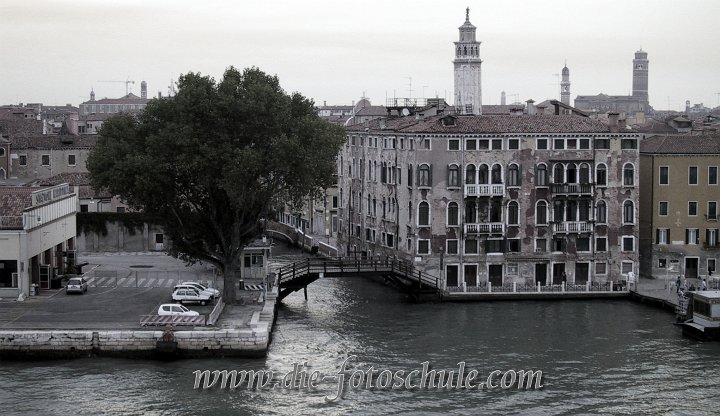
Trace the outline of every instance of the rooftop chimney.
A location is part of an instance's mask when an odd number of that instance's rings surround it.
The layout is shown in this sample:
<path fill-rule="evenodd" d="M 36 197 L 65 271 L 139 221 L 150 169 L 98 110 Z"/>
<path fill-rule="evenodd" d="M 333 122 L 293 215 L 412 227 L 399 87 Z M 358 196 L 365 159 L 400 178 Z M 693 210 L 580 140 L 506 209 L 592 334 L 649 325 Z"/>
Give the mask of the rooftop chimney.
<path fill-rule="evenodd" d="M 530 115 L 536 115 L 536 108 L 534 105 L 534 100 L 530 99 L 526 101 L 527 105 L 527 114 Z"/>
<path fill-rule="evenodd" d="M 612 133 L 613 132 L 618 132 L 618 125 L 619 113 L 613 112 L 609 112 L 608 115 L 608 125 Z"/>

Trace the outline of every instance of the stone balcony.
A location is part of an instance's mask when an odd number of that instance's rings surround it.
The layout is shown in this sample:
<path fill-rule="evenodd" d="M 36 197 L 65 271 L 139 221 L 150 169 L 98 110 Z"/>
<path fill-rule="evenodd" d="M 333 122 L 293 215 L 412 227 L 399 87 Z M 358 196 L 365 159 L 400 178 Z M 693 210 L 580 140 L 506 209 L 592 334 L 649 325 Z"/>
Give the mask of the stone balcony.
<path fill-rule="evenodd" d="M 465 197 L 495 197 L 493 196 L 503 197 L 505 193 L 505 184 L 465 184 Z"/>
<path fill-rule="evenodd" d="M 504 234 L 505 230 L 505 224 L 501 222 L 495 222 L 491 223 L 468 223 L 464 224 L 464 228 L 465 234 L 476 235 Z"/>
<path fill-rule="evenodd" d="M 573 184 L 565 183 L 563 184 L 551 184 L 551 192 L 555 195 L 580 196 L 591 196 L 593 193 L 593 184 Z"/>
<path fill-rule="evenodd" d="M 571 222 L 559 222 L 553 224 L 553 232 L 556 233 L 574 234 L 581 233 L 592 233 L 594 229 L 594 224 L 590 222 L 584 221 L 575 221 Z"/>

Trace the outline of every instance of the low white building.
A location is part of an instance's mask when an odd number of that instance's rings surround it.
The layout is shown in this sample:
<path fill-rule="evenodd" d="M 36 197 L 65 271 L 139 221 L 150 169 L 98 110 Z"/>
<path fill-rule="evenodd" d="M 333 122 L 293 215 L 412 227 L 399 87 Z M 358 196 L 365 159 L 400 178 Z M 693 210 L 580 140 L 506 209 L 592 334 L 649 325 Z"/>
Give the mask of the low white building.
<path fill-rule="evenodd" d="M 64 274 L 75 261 L 75 239 L 76 229 L 77 195 L 72 192 L 68 184 L 62 184 L 57 186 L 40 188 L 30 187 L 0 187 L 0 298 L 16 298 L 21 293 L 29 296 L 32 285 L 36 285 L 41 289 L 49 289 L 54 276 Z"/>

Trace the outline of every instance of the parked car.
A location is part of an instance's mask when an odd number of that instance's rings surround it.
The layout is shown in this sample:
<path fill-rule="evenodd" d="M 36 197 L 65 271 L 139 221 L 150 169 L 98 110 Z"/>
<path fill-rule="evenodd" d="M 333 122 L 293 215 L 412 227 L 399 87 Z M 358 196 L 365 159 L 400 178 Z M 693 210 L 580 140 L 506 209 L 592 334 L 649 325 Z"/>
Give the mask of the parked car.
<path fill-rule="evenodd" d="M 210 300 L 211 296 L 205 293 L 201 293 L 195 289 L 179 288 L 173 292 L 172 297 L 172 301 L 181 303 L 190 302 L 199 303 L 203 306 L 207 304 Z"/>
<path fill-rule="evenodd" d="M 202 292 L 204 291 L 207 292 L 211 293 L 211 294 L 214 298 L 218 298 L 221 294 L 219 290 L 214 288 L 208 287 L 197 282 L 189 281 L 188 281 L 180 283 L 183 285 L 189 285 L 194 287 Z"/>
<path fill-rule="evenodd" d="M 80 277 L 73 277 L 68 280 L 66 287 L 66 294 L 73 293 L 79 293 L 84 294 L 88 289 L 88 283 L 84 278 Z"/>
<path fill-rule="evenodd" d="M 162 315 L 164 316 L 168 315 L 183 316 L 199 316 L 199 312 L 190 310 L 183 305 L 171 304 L 161 304 L 158 310 L 158 315 Z"/>
<path fill-rule="evenodd" d="M 173 287 L 173 292 L 179 289 L 187 289 L 196 290 L 202 294 L 206 295 L 211 298 L 216 297 L 214 291 L 206 289 L 202 289 L 197 287 L 194 285 L 186 283 L 182 283 L 177 285 Z"/>

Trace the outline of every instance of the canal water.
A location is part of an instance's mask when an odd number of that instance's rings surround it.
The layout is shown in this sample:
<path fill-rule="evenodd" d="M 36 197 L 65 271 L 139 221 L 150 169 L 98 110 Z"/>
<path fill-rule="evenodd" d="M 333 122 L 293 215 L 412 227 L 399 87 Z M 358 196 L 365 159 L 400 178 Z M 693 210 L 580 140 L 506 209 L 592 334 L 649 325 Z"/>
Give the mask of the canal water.
<path fill-rule="evenodd" d="M 701 343 L 682 337 L 670 313 L 624 300 L 484 302 L 472 303 L 409 303 L 397 292 L 381 283 L 359 278 L 322 279 L 309 286 L 307 302 L 299 291 L 285 299 L 280 309 L 268 357 L 259 359 L 222 359 L 163 362 L 98 358 L 42 362 L 0 362 L 0 400 L 3 415 L 109 415 L 132 414 L 154 415 L 381 414 L 512 414 L 535 415 L 566 414 L 716 414 L 720 392 L 720 343 Z M 482 380 L 494 370 L 541 370 L 543 389 L 372 389 L 347 387 L 342 400 L 326 401 L 325 396 L 334 396 L 338 384 L 328 377 L 337 373 L 344 360 L 348 362 L 348 373 L 373 367 L 378 370 L 421 370 L 425 361 L 433 370 L 458 370 L 458 362 L 465 362 L 466 371 L 477 370 Z M 314 388 L 291 389 L 273 388 L 246 389 L 247 382 L 234 391 L 227 388 L 194 389 L 194 370 L 272 370 L 280 383 L 296 363 L 327 378 Z"/>

